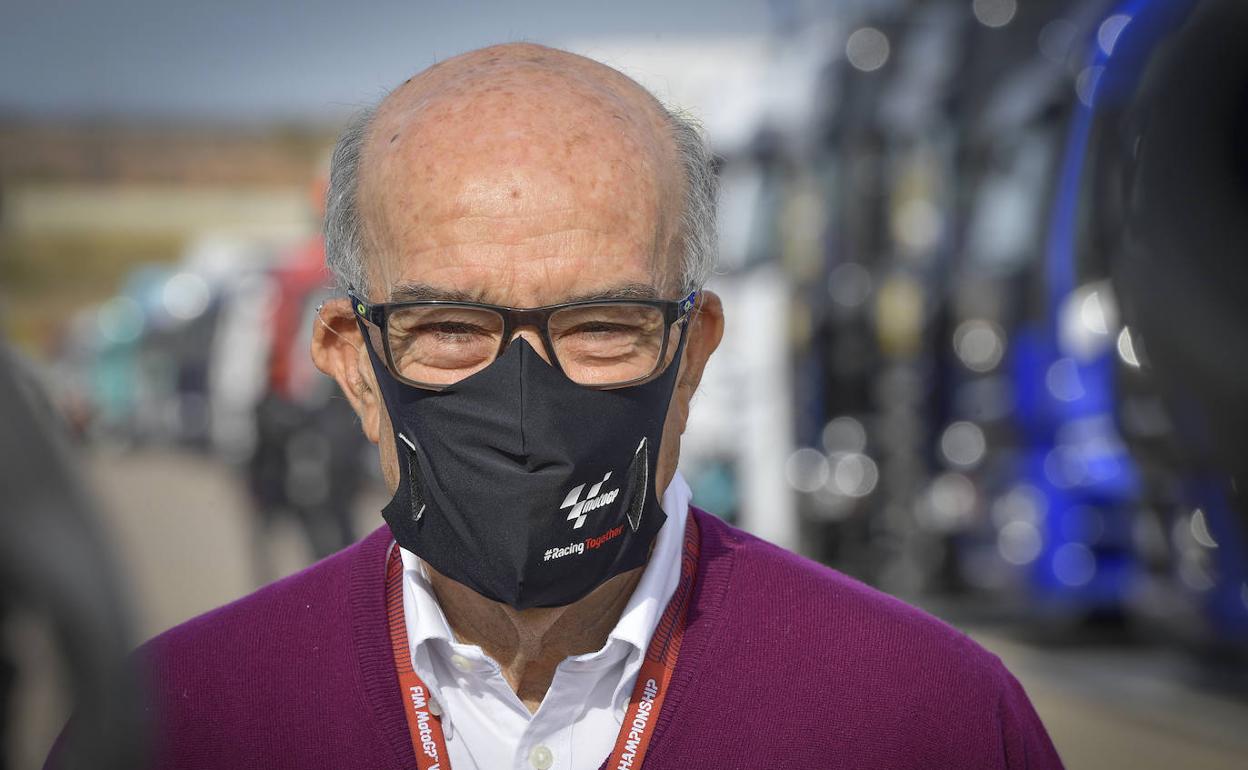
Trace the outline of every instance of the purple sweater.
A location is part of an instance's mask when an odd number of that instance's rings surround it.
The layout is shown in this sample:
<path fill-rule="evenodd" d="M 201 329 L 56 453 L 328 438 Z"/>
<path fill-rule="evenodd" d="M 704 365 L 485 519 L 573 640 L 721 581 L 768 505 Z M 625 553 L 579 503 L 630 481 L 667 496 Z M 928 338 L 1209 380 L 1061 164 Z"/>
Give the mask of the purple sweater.
<path fill-rule="evenodd" d="M 834 571 L 773 546 L 693 508 L 701 528 L 701 556 L 684 642 L 668 699 L 657 724 L 644 769 L 745 768 L 1056 768 L 1061 762 L 1021 687 L 997 658 L 954 629 L 920 611 Z M 138 653 L 151 678 L 158 768 L 332 768 L 336 770 L 416 767 L 391 654 L 384 600 L 384 569 L 390 533 L 383 526 L 361 542 L 301 572 L 157 636 Z"/>

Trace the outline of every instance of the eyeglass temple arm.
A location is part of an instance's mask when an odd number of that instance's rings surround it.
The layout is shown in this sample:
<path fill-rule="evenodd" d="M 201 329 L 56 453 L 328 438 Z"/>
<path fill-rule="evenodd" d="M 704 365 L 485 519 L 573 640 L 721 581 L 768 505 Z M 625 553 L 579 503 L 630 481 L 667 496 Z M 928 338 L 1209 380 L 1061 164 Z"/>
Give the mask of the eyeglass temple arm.
<path fill-rule="evenodd" d="M 373 305 L 361 298 L 354 288 L 348 288 L 347 295 L 352 306 L 355 315 L 365 321 L 375 326 L 380 326 L 381 320 L 380 308 Z"/>
<path fill-rule="evenodd" d="M 682 318 L 688 315 L 694 307 L 696 303 L 698 295 L 698 290 L 693 290 L 685 297 L 679 301 L 677 319 Z"/>

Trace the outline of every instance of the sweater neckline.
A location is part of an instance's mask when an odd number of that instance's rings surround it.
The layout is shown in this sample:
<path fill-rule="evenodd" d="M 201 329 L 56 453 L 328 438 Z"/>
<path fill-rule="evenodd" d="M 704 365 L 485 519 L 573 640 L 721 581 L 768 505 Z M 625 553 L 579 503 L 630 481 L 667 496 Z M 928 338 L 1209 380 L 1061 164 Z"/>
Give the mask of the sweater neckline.
<path fill-rule="evenodd" d="M 736 557 L 740 544 L 733 531 L 718 518 L 690 505 L 690 515 L 695 516 L 700 529 L 700 552 L 698 566 L 686 623 L 685 635 L 664 708 L 660 711 L 651 740 L 651 752 L 660 757 L 670 741 L 666 740 L 668 730 L 683 702 L 686 691 L 696 679 L 705 661 L 714 656 L 710 649 L 723 636 L 718 632 L 725 620 L 722 606 L 736 566 Z"/>
<path fill-rule="evenodd" d="M 347 606 L 363 701 L 367 704 L 373 728 L 390 747 L 398 767 L 415 768 L 406 718 L 401 707 L 401 696 L 389 638 L 385 604 L 385 565 L 390 533 L 384 524 L 358 544 L 350 565 Z M 739 543 L 728 527 L 715 517 L 690 505 L 689 515 L 695 516 L 700 529 L 701 551 L 682 649 L 672 680 L 667 703 L 659 716 L 652 739 L 652 749 L 661 754 L 668 728 L 680 706 L 685 691 L 695 679 L 711 644 L 720 637 L 717 631 L 723 620 L 722 605 L 736 562 L 735 558 Z"/>

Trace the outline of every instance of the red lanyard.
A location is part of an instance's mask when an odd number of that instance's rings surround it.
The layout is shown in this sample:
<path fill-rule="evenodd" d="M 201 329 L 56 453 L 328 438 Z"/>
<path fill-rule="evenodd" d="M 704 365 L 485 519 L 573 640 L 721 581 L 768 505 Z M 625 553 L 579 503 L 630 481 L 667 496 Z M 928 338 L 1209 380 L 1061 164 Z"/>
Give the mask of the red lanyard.
<path fill-rule="evenodd" d="M 683 638 L 689 601 L 700 551 L 697 522 L 690 514 L 687 518 L 682 555 L 680 582 L 656 628 L 642 664 L 617 741 L 606 765 L 609 770 L 640 770 L 670 684 Z M 430 708 L 431 690 L 414 671 L 408 644 L 402 597 L 402 568 L 398 545 L 394 544 L 389 554 L 386 577 L 387 615 L 396 668 L 405 705 L 404 709 L 419 770 L 451 770 L 440 716 Z"/>

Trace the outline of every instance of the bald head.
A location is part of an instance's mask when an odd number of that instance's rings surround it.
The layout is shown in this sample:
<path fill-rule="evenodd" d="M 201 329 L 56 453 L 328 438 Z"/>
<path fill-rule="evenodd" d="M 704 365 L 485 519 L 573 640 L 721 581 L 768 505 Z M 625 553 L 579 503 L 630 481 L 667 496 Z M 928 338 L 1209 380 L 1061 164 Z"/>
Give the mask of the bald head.
<path fill-rule="evenodd" d="M 505 304 L 534 302 L 532 285 L 569 266 L 606 277 L 624 260 L 635 275 L 637 259 L 645 259 L 650 282 L 663 294 L 702 283 L 713 259 L 713 181 L 708 154 L 695 128 L 667 112 L 657 100 L 625 75 L 584 57 L 536 45 L 512 44 L 478 50 L 441 62 L 405 82 L 345 133 L 335 153 L 326 226 L 328 259 L 342 282 L 366 287 L 376 300 L 420 271 L 420 279 L 459 293 L 485 295 Z"/>
<path fill-rule="evenodd" d="M 492 46 L 468 52 L 433 65 L 400 85 L 382 103 L 378 113 L 409 109 L 431 99 L 461 97 L 484 93 L 523 96 L 532 89 L 530 96 L 558 100 L 561 95 L 587 97 L 601 109 L 630 125 L 648 124 L 661 130 L 668 120 L 667 112 L 659 102 L 635 81 L 616 70 L 591 59 L 568 52 L 530 43 L 516 43 Z"/>

